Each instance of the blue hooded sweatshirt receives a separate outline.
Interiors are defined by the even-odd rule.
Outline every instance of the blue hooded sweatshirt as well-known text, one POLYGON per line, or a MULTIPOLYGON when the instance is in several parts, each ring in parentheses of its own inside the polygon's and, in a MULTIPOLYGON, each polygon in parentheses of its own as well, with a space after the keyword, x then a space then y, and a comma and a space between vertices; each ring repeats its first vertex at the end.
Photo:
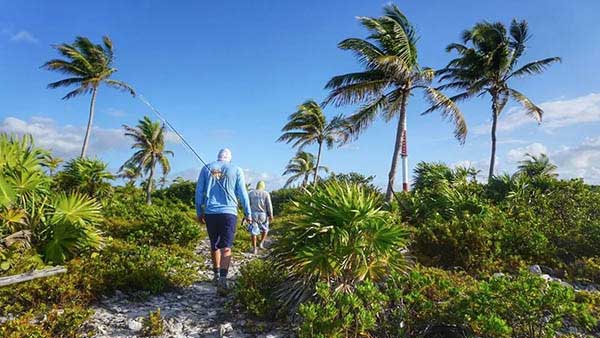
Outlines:
POLYGON ((237 215, 238 199, 240 200, 245 216, 250 216, 251 212, 248 195, 245 184, 244 174, 241 168, 231 164, 227 161, 215 161, 202 168, 197 183, 195 196, 195 200, 197 215, 208 214, 230 214, 237 215))

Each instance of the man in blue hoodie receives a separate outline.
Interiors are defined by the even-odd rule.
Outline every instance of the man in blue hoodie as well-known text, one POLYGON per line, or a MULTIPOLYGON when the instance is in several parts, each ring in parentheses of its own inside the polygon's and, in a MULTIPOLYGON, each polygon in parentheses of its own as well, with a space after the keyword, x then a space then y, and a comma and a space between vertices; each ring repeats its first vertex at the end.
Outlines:
POLYGON ((231 249, 233 245, 236 229, 238 209, 238 198, 241 203, 247 223, 252 223, 250 205, 243 172, 241 168, 231 164, 231 151, 226 148, 219 152, 217 161, 211 163, 202 168, 196 186, 195 200, 197 215, 200 222, 205 223, 210 241, 214 276, 213 280, 217 286, 217 294, 224 295, 228 292, 227 276, 231 258, 231 249))

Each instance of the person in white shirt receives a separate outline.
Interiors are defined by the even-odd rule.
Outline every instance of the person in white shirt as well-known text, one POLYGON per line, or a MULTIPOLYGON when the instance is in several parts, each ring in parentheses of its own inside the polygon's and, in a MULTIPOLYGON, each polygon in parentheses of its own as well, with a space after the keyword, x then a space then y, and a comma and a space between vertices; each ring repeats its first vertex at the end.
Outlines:
POLYGON ((259 247, 264 250, 264 245, 269 229, 269 224, 273 219, 273 212, 270 194, 265 189, 265 181, 259 181, 255 190, 250 191, 248 195, 250 203, 252 222, 248 227, 252 237, 253 253, 256 254, 258 253, 257 239, 260 234, 261 236, 259 247))

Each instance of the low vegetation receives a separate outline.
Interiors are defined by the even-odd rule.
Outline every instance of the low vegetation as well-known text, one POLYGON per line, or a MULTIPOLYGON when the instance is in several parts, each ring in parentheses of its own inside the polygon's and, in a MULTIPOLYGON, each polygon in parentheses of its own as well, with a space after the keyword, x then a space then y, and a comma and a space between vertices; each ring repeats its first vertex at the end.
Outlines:
POLYGON ((106 165, 99 160, 77 159, 70 161, 52 177, 45 172, 48 153, 36 147, 30 137, 17 138, 1 134, 0 142, 0 276, 11 275, 54 264, 66 264, 68 273, 0 288, 0 317, 10 318, 0 327, 0 337, 80 337, 87 334, 84 330, 84 323, 91 313, 87 306, 103 295, 108 295, 118 290, 139 295, 159 293, 169 289, 187 286, 197 280, 200 264, 193 249, 201 237, 200 226, 194 221, 194 212, 190 204, 177 199, 161 198, 177 193, 168 189, 157 192, 153 205, 146 205, 145 191, 132 185, 114 188, 109 182, 113 177, 106 170, 106 165))

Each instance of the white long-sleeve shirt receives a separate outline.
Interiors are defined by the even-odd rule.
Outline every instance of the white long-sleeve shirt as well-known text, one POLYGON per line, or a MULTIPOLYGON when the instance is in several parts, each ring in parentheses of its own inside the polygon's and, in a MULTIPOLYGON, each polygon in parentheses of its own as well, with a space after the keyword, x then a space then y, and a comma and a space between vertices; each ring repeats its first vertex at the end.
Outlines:
POLYGON ((267 214, 267 216, 272 217, 273 215, 272 205, 270 195, 267 191, 261 190, 253 190, 248 193, 250 203, 250 207, 253 212, 262 212, 267 214))

